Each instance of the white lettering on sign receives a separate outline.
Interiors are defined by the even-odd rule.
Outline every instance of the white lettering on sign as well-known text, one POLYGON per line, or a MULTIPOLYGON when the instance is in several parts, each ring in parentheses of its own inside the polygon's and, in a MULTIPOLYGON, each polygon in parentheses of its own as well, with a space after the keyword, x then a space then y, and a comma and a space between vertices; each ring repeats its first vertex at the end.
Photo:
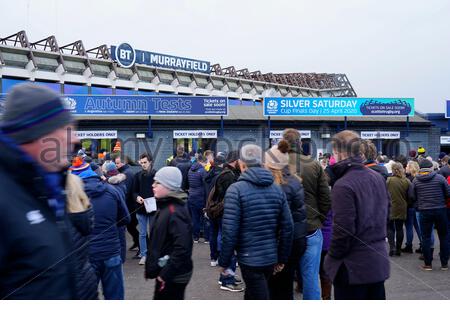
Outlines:
MULTIPOLYGON (((284 130, 271 130, 270 133, 270 139, 282 139, 283 131, 284 130)), ((299 131, 302 139, 310 139, 311 137, 311 131, 309 130, 301 130, 299 131)))
POLYGON ((440 139, 440 144, 450 144, 450 136, 441 136, 440 139))
POLYGON ((173 139, 192 138, 204 138, 213 139, 217 138, 217 130, 174 130, 173 133, 173 139))
POLYGON ((76 135, 78 139, 117 139, 117 131, 115 130, 112 130, 108 131, 75 131, 75 135, 76 135))
POLYGON ((362 131, 361 134, 361 139, 373 140, 376 139, 400 139, 400 132, 396 131, 392 132, 384 131, 362 131))

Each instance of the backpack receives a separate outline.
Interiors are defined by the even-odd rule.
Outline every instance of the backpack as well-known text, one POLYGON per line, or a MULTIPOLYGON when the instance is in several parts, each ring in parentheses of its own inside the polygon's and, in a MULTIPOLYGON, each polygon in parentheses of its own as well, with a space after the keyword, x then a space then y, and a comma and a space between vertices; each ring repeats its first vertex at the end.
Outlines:
POLYGON ((222 174, 232 173, 234 177, 234 173, 232 171, 223 171, 219 176, 214 183, 214 185, 209 194, 206 203, 205 211, 207 216, 211 219, 217 219, 222 217, 224 212, 224 196, 221 200, 217 199, 216 191, 217 189, 217 182, 222 174))

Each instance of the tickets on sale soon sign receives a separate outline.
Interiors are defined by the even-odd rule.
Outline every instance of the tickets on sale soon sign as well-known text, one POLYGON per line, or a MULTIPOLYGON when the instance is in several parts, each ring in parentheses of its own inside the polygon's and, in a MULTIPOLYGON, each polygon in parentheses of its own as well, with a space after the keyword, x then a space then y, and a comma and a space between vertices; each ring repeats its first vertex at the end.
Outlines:
POLYGON ((314 116, 318 117, 323 116, 340 116, 338 117, 347 116, 414 116, 414 98, 288 98, 270 97, 264 99, 264 116, 314 116))

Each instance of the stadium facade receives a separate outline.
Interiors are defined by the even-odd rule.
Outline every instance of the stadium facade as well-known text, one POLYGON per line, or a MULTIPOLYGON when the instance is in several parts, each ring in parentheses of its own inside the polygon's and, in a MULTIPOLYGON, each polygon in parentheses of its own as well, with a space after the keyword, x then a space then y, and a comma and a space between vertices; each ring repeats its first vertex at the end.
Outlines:
POLYGON ((192 116, 174 117, 137 115, 120 117, 108 115, 78 115, 78 130, 84 146, 88 146, 97 151, 102 148, 111 150, 117 138, 123 141, 123 152, 135 159, 140 152, 149 151, 156 155, 156 166, 161 166, 172 153, 176 145, 184 144, 188 150, 197 149, 224 149, 235 148, 248 141, 253 141, 267 148, 285 127, 294 127, 302 131, 305 152, 313 154, 330 151, 330 138, 336 133, 346 128, 354 130, 366 137, 372 137, 380 150, 387 155, 407 154, 409 150, 422 145, 434 159, 440 151, 440 140, 441 130, 423 116, 417 113, 412 117, 397 116, 389 117, 297 117, 293 116, 267 117, 263 115, 262 99, 266 96, 287 97, 356 97, 356 93, 345 74, 290 73, 286 74, 265 73, 232 67, 223 68, 219 64, 131 49, 131 45, 121 44, 130 47, 130 54, 122 54, 121 60, 117 55, 117 47, 104 45, 86 50, 81 40, 60 47, 54 35, 33 43, 29 41, 25 32, 20 32, 0 39, 0 93, 6 94, 14 85, 26 81, 31 81, 48 87, 64 95, 154 95, 221 97, 228 97, 229 112, 227 116, 192 116))

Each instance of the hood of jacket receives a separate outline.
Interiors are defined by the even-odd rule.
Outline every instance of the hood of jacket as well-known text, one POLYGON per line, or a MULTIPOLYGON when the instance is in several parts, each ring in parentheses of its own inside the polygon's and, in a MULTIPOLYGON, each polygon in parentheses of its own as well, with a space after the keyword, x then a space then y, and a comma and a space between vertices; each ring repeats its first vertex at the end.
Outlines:
POLYGON ((436 175, 437 173, 434 171, 430 171, 433 169, 427 170, 421 169, 417 175, 416 176, 417 180, 423 182, 432 180, 436 175))
POLYGON ((83 179, 83 181, 85 185, 85 191, 89 198, 96 198, 102 195, 106 190, 106 186, 102 181, 100 177, 88 177, 90 178, 83 179))
POLYGON ((273 184, 274 180, 272 173, 268 170, 264 168, 260 167, 251 167, 241 174, 239 181, 247 181, 255 185, 260 186, 269 186, 273 184))
POLYGON ((118 175, 112 176, 108 178, 108 183, 115 185, 119 184, 126 180, 126 175, 122 173, 119 173, 118 175))
POLYGON ((202 168, 204 167, 200 164, 201 163, 196 162, 191 166, 190 170, 194 171, 195 172, 201 169, 202 168))
POLYGON ((332 166, 331 169, 335 176, 336 180, 344 176, 347 171, 352 168, 363 168, 364 166, 362 158, 359 156, 355 156, 357 157, 351 157, 341 161, 332 166))
POLYGON ((159 205, 163 205, 169 202, 174 200, 179 203, 184 205, 188 198, 188 197, 187 193, 180 191, 173 191, 175 192, 170 192, 166 197, 157 199, 157 201, 159 205))

